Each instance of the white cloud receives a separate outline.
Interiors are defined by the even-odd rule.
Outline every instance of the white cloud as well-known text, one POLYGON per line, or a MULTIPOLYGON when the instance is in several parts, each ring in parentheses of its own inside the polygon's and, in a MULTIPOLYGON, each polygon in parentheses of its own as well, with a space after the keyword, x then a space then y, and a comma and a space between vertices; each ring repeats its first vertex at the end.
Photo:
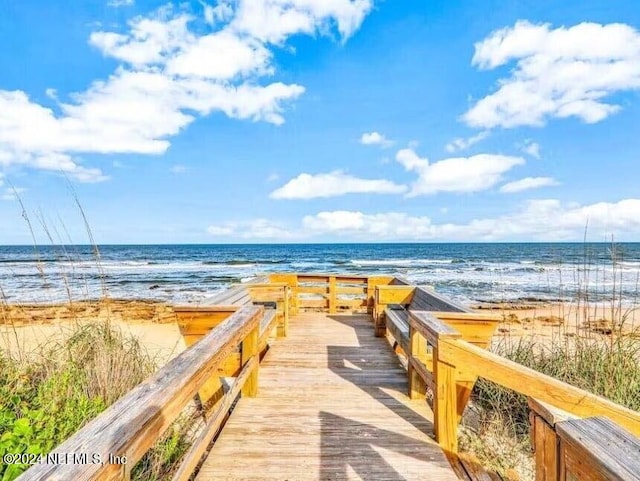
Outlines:
POLYGON ((106 5, 112 7, 116 8, 126 6, 130 6, 134 5, 135 1, 136 0, 108 0, 106 5))
POLYGON ((218 4, 214 7, 204 2, 200 2, 204 10, 204 17, 206 22, 211 25, 214 25, 218 22, 224 22, 230 20, 233 16, 234 10, 229 2, 222 1, 218 1, 218 4))
POLYGON ((230 25, 237 31, 267 43, 280 44, 289 36, 295 34, 312 34, 319 30, 327 33, 334 24, 344 41, 349 38, 360 26, 365 17, 373 7, 373 2, 369 0, 238 0, 234 19, 230 25))
POLYGON ((182 53, 170 59, 167 65, 167 73, 187 77, 193 76, 211 79, 230 80, 237 76, 258 75, 273 75, 273 68, 270 64, 271 52, 259 41, 239 37, 228 31, 223 31, 201 37, 184 47, 182 53))
POLYGON ((266 179, 266 182, 270 183, 279 180, 280 176, 279 174, 275 173, 270 173, 266 179))
MULTIPOLYGON (((14 187, 12 188, 6 188, 2 194, 0 195, 0 199, 6 201, 13 201, 17 200, 19 195, 25 192, 27 190, 24 188, 18 187, 14 187)), ((0 185, 2 185, 1 183, 0 181, 0 185)))
POLYGON ((163 8, 155 15, 147 17, 137 17, 129 22, 129 32, 123 33, 100 31, 92 32, 89 38, 90 45, 96 47, 105 55, 132 65, 143 66, 154 64, 164 64, 170 58, 195 41, 197 37, 189 31, 188 23, 195 18, 185 13, 174 14, 171 9, 163 8))
POLYGON ((347 194, 358 193, 387 194, 406 192, 406 186, 396 184, 388 180, 380 179, 363 179, 352 176, 341 171, 334 171, 329 173, 315 174, 302 173, 271 193, 270 197, 274 199, 305 199, 335 197, 347 194))
POLYGON ((428 216, 412 216, 405 213, 395 212, 368 214, 356 211, 328 211, 304 217, 302 224, 308 236, 341 236, 354 239, 371 240, 403 240, 424 241, 428 240, 485 241, 524 239, 545 240, 581 240, 586 225, 592 238, 614 234, 618 237, 626 234, 636 238, 640 233, 640 199, 627 199, 614 203, 601 202, 589 205, 563 204, 558 199, 544 200, 531 200, 515 211, 499 217, 476 219, 466 223, 434 224, 428 216))
POLYGON ((540 145, 537 143, 529 139, 527 139, 521 147, 521 150, 531 156, 535 158, 540 159, 540 145))
POLYGON ((374 131, 369 133, 363 133, 360 139, 361 144, 366 145, 379 145, 385 148, 390 146, 395 143, 391 140, 387 139, 384 135, 374 131))
POLYGON ((495 31, 482 41, 475 44, 475 52, 472 63, 481 69, 493 69, 515 61, 516 65, 510 77, 499 80, 497 91, 479 100, 461 117, 468 125, 481 128, 529 126, 542 126, 551 118, 576 117, 587 123, 597 123, 620 109, 619 105, 604 102, 606 98, 616 93, 640 88, 640 33, 630 26, 623 24, 610 24, 582 23, 568 28, 562 27, 554 29, 548 24, 535 25, 525 21, 518 21, 514 26, 495 31))
POLYGON ((467 158, 461 157, 444 159, 431 164, 427 158, 420 158, 414 150, 408 148, 397 151, 396 160, 409 171, 415 171, 418 175, 418 179, 412 183, 408 196, 412 197, 420 195, 433 194, 440 192, 476 192, 489 189, 502 180, 502 175, 515 166, 525 164, 524 159, 510 156, 487 154, 479 154, 467 158))
POLYGON ((627 238, 634 239, 640 235, 640 199, 626 199, 615 202, 601 202, 592 204, 564 203, 556 199, 528 200, 511 212, 495 217, 481 218, 459 223, 434 223, 430 217, 397 212, 367 213, 346 210, 324 211, 303 217, 299 224, 285 224, 264 219, 259 219, 240 222, 228 222, 212 225, 206 231, 215 237, 245 240, 297 241, 321 238, 328 239, 340 238, 364 241, 464 241, 549 240, 583 240, 585 226, 591 239, 610 238, 612 234, 619 239, 627 238))
POLYGON ((528 177, 505 184, 500 188, 500 192, 505 193, 514 193, 543 187, 559 185, 559 182, 550 177, 528 177))
POLYGON ((79 164, 68 155, 54 152, 33 153, 21 152, 9 152, 0 150, 0 167, 12 165, 22 165, 41 170, 63 174, 80 182, 91 183, 101 182, 110 179, 100 169, 85 167, 79 164))
POLYGON ((490 135, 490 131, 483 131, 475 135, 468 138, 457 138, 452 141, 445 146, 446 151, 451 153, 462 150, 466 149, 479 142, 485 139, 490 135))
POLYGON ((235 2, 222 2, 208 9, 206 4, 198 16, 168 5, 149 15, 132 18, 124 32, 97 31, 90 34, 89 43, 120 63, 108 79, 95 81, 84 91, 70 94, 67 100, 60 100, 54 89, 48 89, 50 98, 57 103, 56 108, 48 108, 32 101, 25 92, 0 90, 0 165, 18 164, 33 168, 64 171, 81 182, 107 179, 99 169, 83 167, 77 155, 84 153, 116 154, 120 153, 163 154, 170 145, 170 137, 177 135, 197 118, 219 110, 230 118, 266 122, 278 125, 284 122, 284 104, 302 95, 305 89, 300 85, 264 81, 275 74, 271 50, 274 42, 281 44, 292 34, 330 34, 334 25, 344 40, 356 30, 371 7, 369 0, 334 0, 327 2, 316 0, 239 0, 235 2), (267 12, 272 24, 262 25, 261 12, 267 12), (213 30, 206 22, 227 22, 213 30), (302 23, 289 20, 304 19, 302 23))
POLYGON ((172 166, 169 168, 170 172, 177 175, 186 173, 189 169, 184 165, 180 164, 176 164, 172 166))
POLYGON ((212 225, 207 228, 207 233, 215 237, 231 237, 237 239, 281 240, 285 240, 294 239, 300 237, 300 233, 289 229, 278 223, 265 219, 256 219, 251 221, 239 222, 227 222, 216 225, 212 225))

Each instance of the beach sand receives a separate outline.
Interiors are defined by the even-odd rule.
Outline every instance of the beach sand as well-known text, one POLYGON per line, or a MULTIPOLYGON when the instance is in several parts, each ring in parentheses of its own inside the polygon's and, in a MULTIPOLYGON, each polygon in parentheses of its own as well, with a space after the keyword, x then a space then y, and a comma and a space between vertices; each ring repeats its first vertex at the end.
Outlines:
POLYGON ((161 366, 186 348, 180 334, 172 307, 162 303, 147 301, 104 300, 49 305, 0 305, 0 346, 14 354, 20 353, 29 355, 37 351, 38 347, 45 343, 59 341, 72 334, 75 325, 93 322, 110 322, 112 326, 137 338, 161 366))
POLYGON ((547 342, 559 336, 571 337, 580 336, 608 336, 619 322, 624 319, 621 332, 628 335, 640 335, 640 306, 630 307, 614 308, 610 305, 602 304, 548 303, 540 302, 534 303, 481 304, 472 307, 480 312, 489 312, 502 315, 505 320, 499 327, 495 337, 535 338, 538 342, 547 342))

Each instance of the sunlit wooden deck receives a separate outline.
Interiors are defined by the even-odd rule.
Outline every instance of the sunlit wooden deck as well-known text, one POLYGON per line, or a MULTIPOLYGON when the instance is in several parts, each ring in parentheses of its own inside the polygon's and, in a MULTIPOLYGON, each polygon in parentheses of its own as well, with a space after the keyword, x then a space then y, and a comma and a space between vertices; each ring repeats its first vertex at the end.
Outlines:
POLYGON ((458 480, 442 451, 432 437, 432 414, 425 400, 411 401, 407 396, 407 374, 384 338, 375 337, 371 316, 365 315, 341 316, 322 313, 306 313, 291 318, 288 337, 277 342, 267 354, 261 364, 258 397, 242 397, 197 476, 196 481, 249 479, 262 480, 334 480, 349 479, 378 480, 458 480))

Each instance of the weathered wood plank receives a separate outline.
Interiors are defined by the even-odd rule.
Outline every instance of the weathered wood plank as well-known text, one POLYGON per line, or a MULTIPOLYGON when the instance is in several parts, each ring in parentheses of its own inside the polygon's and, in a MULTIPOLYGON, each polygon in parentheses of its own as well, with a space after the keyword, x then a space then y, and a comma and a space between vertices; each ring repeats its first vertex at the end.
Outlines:
POLYGON ((558 439, 554 427, 550 425, 541 417, 534 414, 532 417, 532 422, 531 426, 532 432, 536 471, 536 481, 558 481, 558 462, 559 458, 558 445, 558 439))
POLYGON ((414 480, 453 481, 457 479, 442 451, 430 437, 432 431, 431 414, 426 403, 410 401, 406 395, 407 383, 406 371, 400 365, 385 339, 375 338, 368 315, 332 316, 319 313, 308 313, 291 318, 290 336, 276 343, 263 360, 260 371, 260 392, 257 398, 241 398, 233 413, 198 474, 197 481, 253 479, 267 481, 298 480, 414 480))
POLYGON ((548 424, 553 427, 559 422, 577 418, 577 416, 546 403, 534 398, 529 397, 527 400, 529 408, 532 412, 540 417, 548 424))
POLYGON ((556 425, 556 431, 561 441, 561 454, 566 472, 561 474, 568 479, 587 479, 622 481, 635 481, 640 480, 640 440, 613 423, 605 417, 591 417, 593 418, 569 420, 560 422, 556 425))
POLYGON ((470 310, 446 297, 439 294, 422 286, 418 286, 415 290, 409 309, 432 311, 465 312, 471 312, 470 310))
POLYGON ((409 326, 406 320, 409 314, 405 311, 401 311, 389 309, 385 310, 386 327, 389 332, 398 343, 405 353, 410 353, 409 338, 409 326))
POLYGON ((258 344, 259 344, 259 352, 261 352, 265 349, 269 339, 273 334, 274 330, 278 329, 278 324, 279 320, 277 316, 276 311, 272 309, 267 309, 260 323, 260 332, 258 344))

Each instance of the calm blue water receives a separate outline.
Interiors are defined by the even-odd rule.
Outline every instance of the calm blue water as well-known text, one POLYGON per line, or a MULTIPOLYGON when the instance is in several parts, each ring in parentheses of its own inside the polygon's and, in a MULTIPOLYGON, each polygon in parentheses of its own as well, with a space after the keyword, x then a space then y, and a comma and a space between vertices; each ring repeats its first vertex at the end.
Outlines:
POLYGON ((89 246, 20 247, 16 246, 0 246, 0 288, 7 302, 49 302, 66 300, 69 296, 77 300, 99 297, 105 290, 114 298, 154 299, 172 302, 202 302, 231 283, 244 282, 257 275, 280 271, 353 273, 358 274, 399 274, 416 283, 430 284, 461 302, 544 299, 571 299, 588 287, 591 300, 610 298, 612 290, 620 291, 629 302, 635 300, 640 276, 640 243, 616 245, 614 254, 610 244, 550 243, 541 244, 334 244, 312 245, 174 245, 152 246, 100 246, 100 261, 89 246))

